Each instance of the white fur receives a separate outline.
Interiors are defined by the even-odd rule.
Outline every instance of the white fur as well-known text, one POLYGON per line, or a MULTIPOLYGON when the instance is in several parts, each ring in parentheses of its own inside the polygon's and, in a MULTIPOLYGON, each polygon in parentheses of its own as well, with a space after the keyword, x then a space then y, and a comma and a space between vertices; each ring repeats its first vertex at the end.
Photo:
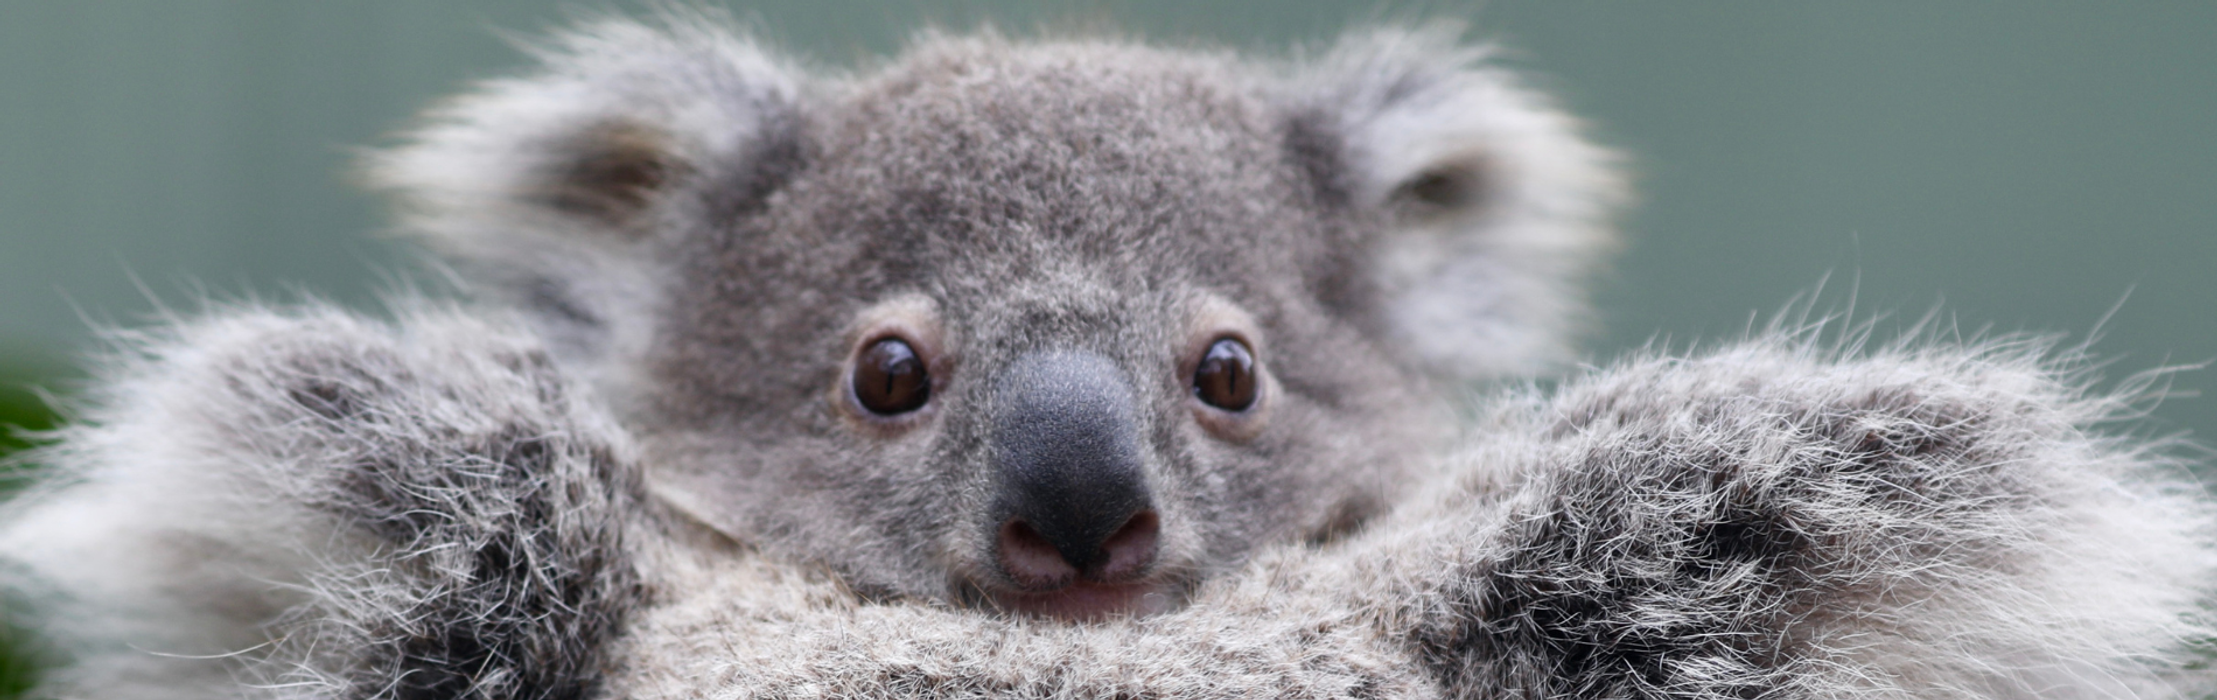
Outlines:
MULTIPOLYGON (((529 78, 492 80, 430 111, 409 137, 412 147, 381 152, 366 163, 370 182, 395 194, 401 227, 464 265, 467 277, 533 275, 539 279, 473 280, 483 292, 553 280, 569 287, 565 296, 606 326, 583 330, 541 315, 527 318, 610 400, 625 401, 625 388, 643 385, 634 360, 645 354, 668 273, 654 256, 654 236, 610 235, 601 223, 548 211, 538 192, 563 150, 557 144, 595 125, 637 128, 659 140, 662 153, 684 159, 671 165, 677 178, 703 177, 739 158, 748 136, 761 130, 773 106, 804 99, 801 72, 752 41, 702 17, 673 14, 657 25, 608 18, 556 36, 533 49, 545 71, 529 78)), ((673 218, 690 212, 686 202, 670 202, 664 211, 673 218)), ((534 300, 509 299, 523 307, 534 300)))
POLYGON ((1599 255, 1615 245, 1612 216, 1627 197, 1616 155, 1583 138, 1581 125, 1546 96, 1525 87, 1515 75, 1490 62, 1490 48, 1460 44, 1454 27, 1436 26, 1420 32, 1382 31, 1352 35, 1319 61, 1299 83, 1335 88, 1311 99, 1331 105, 1347 142, 1357 196, 1372 206, 1383 203, 1394 188, 1428 169, 1459 161, 1476 162, 1486 193, 1471 211, 1411 222, 1379 255, 1377 273, 1389 296, 1393 330, 1430 369, 1461 378, 1529 375, 1574 356, 1572 342, 1588 321, 1582 285, 1599 255))

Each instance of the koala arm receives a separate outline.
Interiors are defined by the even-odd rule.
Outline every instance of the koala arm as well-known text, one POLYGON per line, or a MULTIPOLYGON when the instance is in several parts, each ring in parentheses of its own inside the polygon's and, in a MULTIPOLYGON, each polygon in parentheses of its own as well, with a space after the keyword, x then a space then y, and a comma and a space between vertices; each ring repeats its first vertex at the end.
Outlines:
POLYGON ((1395 606, 1393 631, 1441 682, 1463 697, 2173 697, 2206 679, 2188 648, 2210 639, 2203 613, 2216 567, 2208 496, 2148 444, 2095 433, 2096 424, 2128 414, 2130 397, 2087 392, 2082 362, 2032 342, 1899 346, 1858 355, 1816 350, 1805 341, 1770 337, 1699 357, 1635 360, 1566 384, 1556 395, 1504 402, 1449 473, 1455 484, 1396 514, 1352 555, 1371 559, 1377 600, 1395 606))
POLYGON ((638 517, 640 486, 625 435, 557 372, 540 350, 512 327, 429 305, 401 310, 398 325, 372 321, 323 306, 295 310, 233 309, 132 339, 108 362, 79 422, 34 459, 50 472, 49 484, 12 504, 0 541, 10 585, 31 594, 68 665, 49 673, 42 693, 60 697, 149 698, 586 697, 599 670, 600 651, 635 605, 637 573, 623 553, 628 518, 638 517))
POLYGON ((1787 341, 1759 341, 1695 359, 1637 360, 1571 383, 1551 398, 1529 393, 1504 402, 1440 468, 1438 486, 1357 536, 1326 546, 1269 548, 1241 573, 1207 583, 1182 611, 1081 626, 916 603, 862 601, 827 575, 700 534, 647 501, 626 435, 515 330, 448 311, 414 310, 393 326, 326 311, 247 311, 186 325, 120 361, 83 423, 46 454, 60 476, 20 506, 0 538, 18 586, 52 593, 54 625, 77 656, 48 692, 114 698, 294 698, 1033 697, 2165 697, 2190 678, 2179 666, 2184 643, 2207 637, 2195 613, 2213 572, 2207 507, 2195 488, 2159 477, 2161 461, 2141 447, 2091 432, 2117 400, 2086 394, 2033 347, 1907 349, 1839 358, 1787 341))

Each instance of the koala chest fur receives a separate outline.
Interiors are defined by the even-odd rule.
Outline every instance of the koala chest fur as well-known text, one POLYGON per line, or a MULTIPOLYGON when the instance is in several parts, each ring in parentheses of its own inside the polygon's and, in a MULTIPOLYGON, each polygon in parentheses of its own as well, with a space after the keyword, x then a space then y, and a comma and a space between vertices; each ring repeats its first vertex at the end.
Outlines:
POLYGON ((541 76, 495 84, 456 103, 376 171, 412 207, 412 225, 529 314, 570 365, 594 378, 647 446, 654 493, 726 536, 831 566, 860 590, 1078 617, 1170 608, 1198 581, 1239 564, 1259 543, 1335 537, 1378 513, 1410 476, 1409 457, 1444 436, 1434 378, 1494 375, 1544 362, 1579 315, 1575 285, 1614 192, 1603 159, 1543 103, 1441 36, 1387 33, 1361 39, 1309 66, 1106 42, 926 37, 891 63, 854 75, 814 78, 711 28, 607 25, 569 36, 541 76), (1541 202, 1522 187, 1568 186, 1541 202))

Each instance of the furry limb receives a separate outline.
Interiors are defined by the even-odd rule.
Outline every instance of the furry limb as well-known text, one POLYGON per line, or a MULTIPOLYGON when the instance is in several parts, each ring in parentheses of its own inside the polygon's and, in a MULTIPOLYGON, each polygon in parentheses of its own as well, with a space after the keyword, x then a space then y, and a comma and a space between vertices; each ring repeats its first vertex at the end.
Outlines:
POLYGON ((77 661, 47 692, 111 698, 1217 697, 1484 698, 2166 697, 2201 689, 2189 648, 2209 637, 2198 611, 2216 569, 2206 497, 2147 445, 2095 432, 2122 409, 2036 345, 1906 346, 1849 356, 1774 337, 1691 359, 1637 359, 1572 383, 1550 397, 1531 392, 1504 400, 1443 463, 1426 495, 1342 543, 1267 549, 1244 572, 1208 583, 1177 613, 1080 626, 907 601, 862 601, 810 566, 768 560, 662 514, 643 496, 630 439, 518 332, 458 312, 418 308, 392 326, 319 310, 231 312, 145 341, 111 368, 88 413, 39 459, 57 466, 55 482, 18 506, 1 538, 17 587, 38 593, 77 661))
POLYGON ((36 459, 54 467, 53 484, 18 503, 2 539, 21 588, 46 591, 47 625, 76 660, 48 683, 52 695, 111 698, 595 698, 602 650, 637 604, 637 571, 624 553, 627 519, 638 517, 641 488, 624 434, 554 370, 544 353, 511 328, 446 310, 413 309, 396 328, 319 307, 291 314, 249 309, 178 327, 165 336, 142 338, 113 360, 84 420, 36 459))

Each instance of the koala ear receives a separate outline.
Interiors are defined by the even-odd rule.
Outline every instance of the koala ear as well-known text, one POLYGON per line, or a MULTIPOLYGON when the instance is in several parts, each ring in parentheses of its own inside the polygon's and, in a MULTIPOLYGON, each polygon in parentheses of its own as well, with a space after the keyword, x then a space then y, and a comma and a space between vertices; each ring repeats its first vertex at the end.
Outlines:
POLYGON ((710 220, 759 203, 796 162, 800 75, 712 17, 668 14, 655 24, 613 19, 591 24, 530 48, 541 64, 534 75, 488 82, 436 110, 397 147, 371 156, 370 183, 395 194, 403 228, 443 253, 473 292, 518 306, 562 354, 592 361, 648 343, 649 322, 659 298, 659 250, 676 222, 710 220))
POLYGON ((1587 323, 1586 278, 1615 240, 1611 219, 1626 198, 1615 154, 1584 139, 1579 123, 1502 68, 1488 63, 1488 49, 1461 44, 1459 27, 1437 26, 1416 30, 1377 30, 1349 35, 1325 56, 1297 69, 1291 84, 1294 143, 1324 191, 1366 220, 1381 223, 1383 234, 1364 243, 1366 271, 1381 293, 1378 314, 1392 342, 1410 361, 1444 376, 1465 379, 1535 372, 1576 357, 1571 340, 1587 323))

